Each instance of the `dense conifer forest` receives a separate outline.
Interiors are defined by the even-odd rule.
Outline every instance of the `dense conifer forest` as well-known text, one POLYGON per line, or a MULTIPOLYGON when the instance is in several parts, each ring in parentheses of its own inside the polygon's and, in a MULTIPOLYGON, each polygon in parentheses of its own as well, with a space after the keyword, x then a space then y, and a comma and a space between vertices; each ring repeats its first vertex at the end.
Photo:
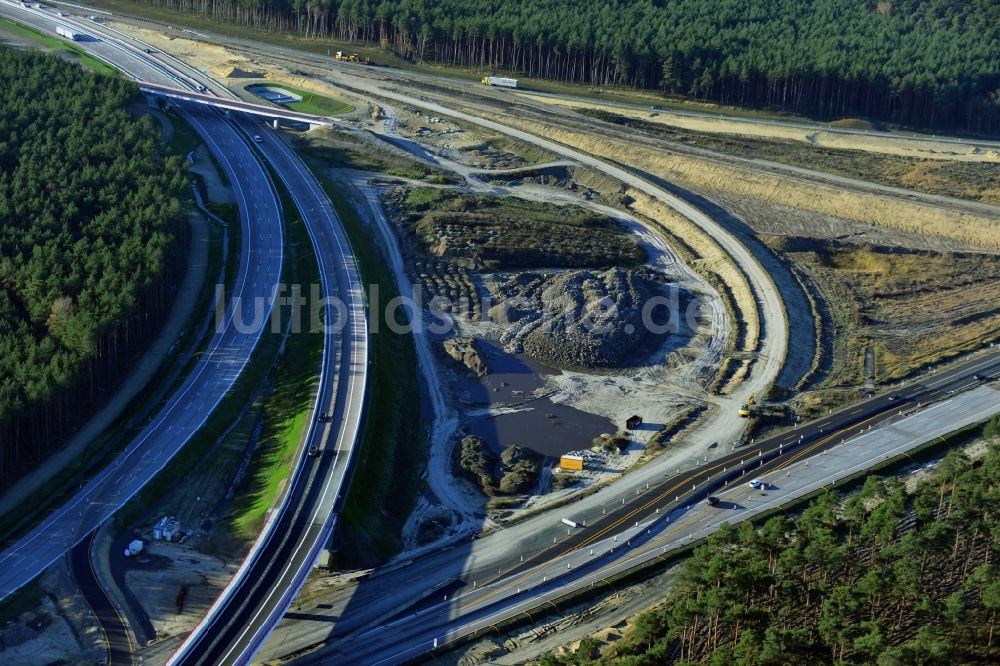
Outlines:
POLYGON ((985 456, 972 463, 963 452, 953 451, 937 466, 937 474, 908 496, 899 480, 870 477, 860 491, 844 500, 831 491, 814 500, 796 519, 778 515, 756 530, 748 523, 716 532, 687 562, 662 607, 639 616, 632 631, 600 656, 593 641, 585 641, 574 655, 545 657, 542 666, 589 665, 651 666, 667 663, 706 663, 732 666, 802 664, 922 664, 926 666, 996 662, 1000 652, 1000 561, 1000 418, 995 418, 984 430, 992 442, 985 456))
POLYGON ((179 198, 186 182, 180 159, 165 154, 157 126, 129 111, 138 94, 134 85, 122 79, 95 74, 54 56, 0 47, 0 254, 0 483, 8 483, 45 458, 113 389, 169 309, 183 259, 181 238, 187 234, 179 198))
POLYGON ((137 0, 257 28, 293 32, 300 35, 381 44, 403 57, 478 68, 484 71, 600 85, 621 84, 736 105, 764 106, 826 118, 864 116, 921 128, 953 128, 986 133, 1000 132, 1000 4, 993 0, 617 0, 223 0, 137 0))

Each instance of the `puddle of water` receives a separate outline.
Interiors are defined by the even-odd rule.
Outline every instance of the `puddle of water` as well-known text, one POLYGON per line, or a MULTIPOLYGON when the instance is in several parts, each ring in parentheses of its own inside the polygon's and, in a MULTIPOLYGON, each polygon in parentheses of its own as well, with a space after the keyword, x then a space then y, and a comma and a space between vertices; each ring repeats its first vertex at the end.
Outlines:
POLYGON ((559 456, 567 452, 587 448, 599 434, 615 432, 616 428, 610 420, 563 404, 554 403, 542 393, 545 375, 551 375, 553 371, 524 357, 507 353, 495 343, 476 340, 490 370, 489 375, 480 379, 462 378, 455 385, 466 412, 463 422, 469 432, 484 438, 494 450, 499 451, 511 445, 519 445, 547 456, 559 456))
POLYGON ((531 403, 526 410, 507 414, 469 418, 464 422, 471 433, 484 438, 494 450, 498 451, 515 444, 535 451, 546 456, 556 457, 568 452, 587 448, 592 445, 592 440, 600 434, 614 432, 614 426, 609 420, 565 405, 555 404, 544 398, 531 403))

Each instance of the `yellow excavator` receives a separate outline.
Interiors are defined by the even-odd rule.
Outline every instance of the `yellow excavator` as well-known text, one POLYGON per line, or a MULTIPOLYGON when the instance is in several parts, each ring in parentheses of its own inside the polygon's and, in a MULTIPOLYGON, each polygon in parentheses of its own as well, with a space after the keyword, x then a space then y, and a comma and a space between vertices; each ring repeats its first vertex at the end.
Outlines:
POLYGON ((741 405, 738 413, 740 418, 749 418, 752 414, 752 409, 755 403, 755 398, 752 393, 749 397, 747 402, 742 404, 741 405))
POLYGON ((363 58, 356 53, 351 54, 347 54, 341 51, 337 51, 335 55, 335 60, 368 65, 369 61, 368 57, 363 57, 363 58))

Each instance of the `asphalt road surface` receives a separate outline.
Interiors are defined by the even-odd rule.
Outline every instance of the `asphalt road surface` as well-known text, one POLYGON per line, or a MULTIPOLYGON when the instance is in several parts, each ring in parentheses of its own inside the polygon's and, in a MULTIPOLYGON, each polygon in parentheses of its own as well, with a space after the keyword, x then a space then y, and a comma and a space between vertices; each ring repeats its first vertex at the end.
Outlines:
POLYGON ((344 304, 343 310, 327 304, 324 320, 339 325, 329 327, 321 380, 318 412, 328 417, 320 422, 315 414, 306 446, 318 448, 319 455, 311 460, 307 455, 296 469, 289 491, 271 524, 211 612, 170 660, 172 664, 240 664, 250 659, 290 605, 311 569, 320 550, 333 533, 337 500, 346 492, 353 452, 360 429, 366 385, 368 335, 361 280, 342 224, 318 181, 277 134, 246 118, 238 121, 245 134, 261 136, 260 148, 287 186, 309 230, 320 267, 323 294, 334 296, 344 304))
MULTIPOLYGON (((925 408, 930 401, 961 397, 961 392, 984 384, 973 376, 978 373, 994 378, 1000 376, 1000 352, 989 352, 897 390, 895 400, 886 394, 727 454, 715 460, 674 471, 649 487, 610 496, 604 504, 580 510, 581 501, 467 543, 418 555, 375 571, 357 586, 338 592, 291 613, 259 655, 269 660, 327 642, 336 646, 335 654, 346 654, 343 650, 361 649, 358 634, 384 623, 401 622, 422 607, 440 604, 444 595, 469 595, 475 590, 499 585, 573 554, 582 555, 614 537, 667 516, 679 506, 701 503, 706 495, 720 493, 726 481, 738 487, 749 478, 819 458, 828 459, 843 439, 887 427, 913 411, 925 408), (563 516, 581 525, 574 529, 558 522, 563 516)), ((864 457, 865 449, 848 449, 852 462, 866 466, 878 461, 864 457)), ((441 621, 442 608, 432 613, 441 621)), ((387 633, 377 640, 390 640, 387 633)), ((995 403, 996 391, 989 389, 995 403)))
MULTIPOLYGON (((497 623, 520 615, 557 610, 556 602, 569 593, 603 583, 610 576, 663 557, 704 538, 725 523, 731 524, 777 509, 790 502, 962 427, 981 421, 1000 412, 1000 389, 994 381, 1000 374, 1000 358, 993 354, 989 360, 979 359, 907 390, 885 410, 878 400, 860 421, 846 419, 844 427, 818 434, 811 443, 782 448, 782 455, 742 467, 734 457, 726 473, 714 463, 707 469, 681 474, 635 499, 632 505, 574 528, 556 544, 533 557, 508 562, 502 573, 481 571, 453 579, 443 577, 434 593, 414 598, 414 604, 365 628, 326 638, 333 647, 295 661, 304 664, 364 663, 377 664, 397 663, 434 652, 435 648, 478 631, 490 631, 497 623), (894 404, 908 399, 922 401, 920 410, 900 413, 894 404), (748 480, 758 478, 772 484, 768 489, 749 489, 748 480), (710 493, 720 500, 715 508, 703 501, 710 493), (985 374, 990 381, 974 379, 974 372, 985 374), (931 399, 942 399, 928 406, 931 399)), ((400 575, 415 576, 410 564, 399 569, 400 575)), ((572 520, 584 520, 567 510, 572 520)), ((768 445, 782 440, 774 437, 768 445)))
MULTIPOLYGON (((932 134, 833 127, 829 123, 811 122, 805 119, 793 119, 767 118, 679 108, 669 106, 662 111, 690 117, 730 120, 764 125, 789 127, 843 134, 852 134, 890 139, 920 140, 992 147, 1000 146, 1000 141, 932 134)), ((171 26, 144 18, 143 27, 154 25, 165 33, 189 39, 198 39, 236 49, 243 48, 259 49, 262 45, 251 40, 218 34, 210 34, 171 26)), ((382 73, 403 76, 415 82, 431 85, 445 83, 452 86, 473 89, 485 88, 478 79, 462 78, 439 73, 430 74, 387 67, 373 68, 382 73)), ((532 90, 526 81, 521 80, 518 90, 492 88, 504 94, 514 94, 526 92, 536 95, 572 101, 593 102, 637 110, 652 111, 656 100, 651 98, 651 104, 640 104, 560 93, 555 93, 532 90)), ((330 55, 325 58, 317 54, 304 52, 297 49, 267 45, 267 51, 293 58, 307 57, 328 65, 359 71, 374 69, 370 66, 335 61, 330 55)), ((72 3, 56 1, 57 5, 84 10, 127 22, 138 23, 138 20, 126 14, 86 7, 72 3)))
MULTIPOLYGON (((153 478, 200 428, 242 372, 266 325, 281 273, 283 246, 280 205, 268 176, 244 139, 215 111, 196 105, 183 111, 224 170, 233 188, 241 219, 242 241, 233 294, 238 300, 227 300, 222 326, 216 328, 203 354, 180 387, 156 416, 112 463, 87 483, 77 494, 50 514, 30 532, 0 552, 0 600, 26 584, 106 520, 153 478)), ((110 62, 124 61, 123 68, 131 65, 128 55, 115 48, 105 54, 110 62)), ((10 11, 7 5, 0 5, 5 14, 10 11)))
POLYGON ((90 557, 90 551, 96 530, 71 550, 69 558, 70 571, 88 605, 101 626, 108 652, 108 666, 132 666, 133 662, 132 654, 134 648, 130 634, 123 617, 100 584, 96 574, 93 569, 90 557))
MULTIPOLYGON (((286 610, 308 574, 322 546, 328 542, 335 525, 335 503, 346 489, 354 446, 360 430, 366 386, 368 336, 361 281, 346 234, 321 185, 289 147, 265 125, 240 115, 228 120, 207 107, 192 103, 182 104, 187 119, 210 144, 224 136, 241 145, 244 154, 213 149, 216 158, 225 165, 231 182, 244 187, 249 181, 230 171, 226 162, 260 164, 245 152, 254 143, 284 182, 307 227, 320 268, 322 296, 338 299, 325 305, 323 320, 329 324, 324 331, 300 333, 326 335, 319 388, 300 464, 296 466, 290 490, 283 497, 239 571, 201 623, 173 657, 175 663, 241 663, 249 659, 286 610), (320 453, 314 460, 305 452, 314 446, 320 453)), ((206 89, 206 94, 193 96, 206 99, 216 92, 214 84, 184 63, 170 57, 149 55, 143 45, 112 29, 68 16, 59 21, 90 32, 99 40, 80 44, 141 81, 154 83, 156 87, 206 89)), ((227 91, 219 90, 221 104, 232 106, 227 91)), ((44 22, 47 14, 33 10, 32 19, 44 22)), ((304 294, 309 294, 309 285, 302 285, 304 294)))

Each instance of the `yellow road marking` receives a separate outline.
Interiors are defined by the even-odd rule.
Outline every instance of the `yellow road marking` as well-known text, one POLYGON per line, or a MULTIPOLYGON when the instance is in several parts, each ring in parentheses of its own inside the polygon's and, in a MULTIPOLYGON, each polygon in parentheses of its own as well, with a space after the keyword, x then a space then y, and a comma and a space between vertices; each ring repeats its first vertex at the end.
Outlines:
MULTIPOLYGON (((619 526, 640 512, 647 509, 692 480, 692 478, 676 484, 640 507, 631 511, 594 535, 590 536, 579 544, 566 550, 552 559, 557 559, 591 544, 611 530, 619 526)), ((795 454, 767 473, 773 473, 781 470, 798 460, 811 451, 839 436, 846 435, 847 431, 859 427, 885 413, 881 411, 863 420, 841 429, 811 444, 795 454)), ((459 611, 483 602, 494 596, 515 586, 524 577, 522 576, 476 600, 459 607, 459 611)), ((666 530, 662 536, 667 536, 690 522, 683 519, 666 530)), ((698 471, 706 473, 733 463, 729 461, 704 468, 698 471)), ((628 556, 622 561, 626 561, 645 551, 640 549, 633 554, 628 556)), ((484 586, 502 578, 501 574, 485 582, 484 586)), ((541 555, 543 551, 525 561, 529 562, 541 555)), ((758 458, 762 449, 757 449, 758 458)), ((747 457, 753 459, 753 455, 747 457)))

